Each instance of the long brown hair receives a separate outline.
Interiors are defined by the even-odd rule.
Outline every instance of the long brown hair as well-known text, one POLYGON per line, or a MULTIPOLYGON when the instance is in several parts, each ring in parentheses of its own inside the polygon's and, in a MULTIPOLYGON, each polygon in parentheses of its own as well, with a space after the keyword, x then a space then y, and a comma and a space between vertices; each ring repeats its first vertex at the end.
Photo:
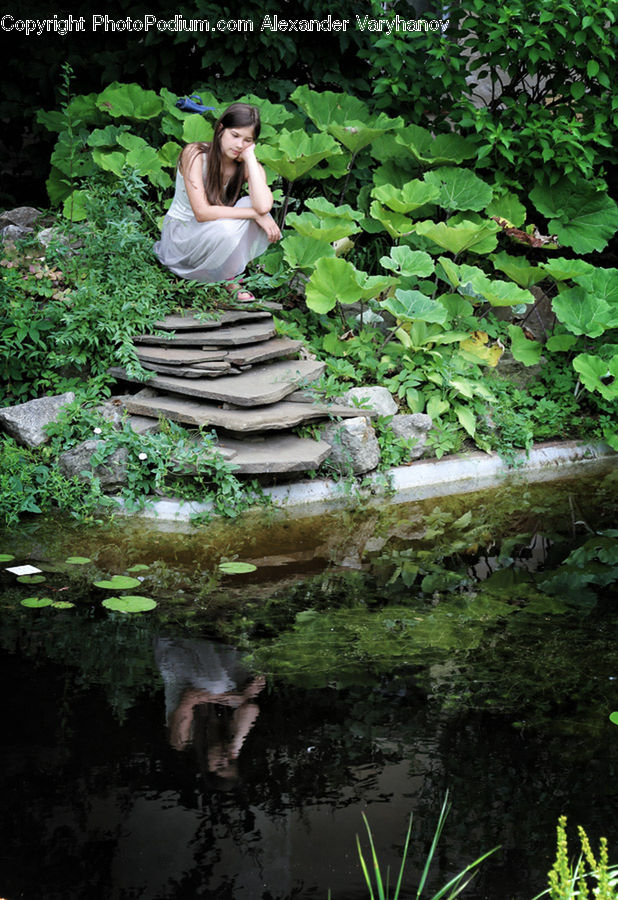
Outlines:
POLYGON ((261 126, 259 111, 255 106, 243 103, 233 103, 224 112, 215 125, 213 139, 210 143, 198 142, 188 145, 189 154, 182 153, 179 162, 179 169, 182 173, 183 158, 188 166, 197 154, 207 154, 208 162, 204 186, 207 199, 211 205, 220 205, 233 206, 238 199, 243 184, 246 179, 244 162, 237 166, 237 170, 224 187, 221 150, 220 143, 223 130, 227 128, 252 127, 255 142, 258 138, 261 126))

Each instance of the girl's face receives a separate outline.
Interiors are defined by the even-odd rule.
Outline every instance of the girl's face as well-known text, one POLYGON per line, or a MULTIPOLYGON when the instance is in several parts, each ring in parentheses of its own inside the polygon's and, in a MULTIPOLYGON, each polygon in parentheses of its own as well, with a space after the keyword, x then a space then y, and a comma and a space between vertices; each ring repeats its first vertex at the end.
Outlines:
POLYGON ((222 158, 232 160, 238 160, 241 152, 255 140, 253 126, 236 127, 224 128, 221 133, 220 140, 220 146, 222 158))

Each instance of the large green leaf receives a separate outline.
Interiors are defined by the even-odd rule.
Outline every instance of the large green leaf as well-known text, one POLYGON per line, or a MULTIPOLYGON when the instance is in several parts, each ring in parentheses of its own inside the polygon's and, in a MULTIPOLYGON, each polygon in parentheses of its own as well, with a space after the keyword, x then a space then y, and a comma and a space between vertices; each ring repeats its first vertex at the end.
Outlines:
POLYGON ((136 595, 131 597, 126 595, 120 598, 114 597, 107 598, 102 601, 102 605, 110 610, 128 614, 139 613, 152 610, 157 606, 157 602, 151 598, 136 595))
POLYGON ((530 366, 537 364, 540 360, 542 349, 542 345, 537 341, 527 339, 526 335, 521 327, 511 324, 508 327, 508 331, 511 342, 511 351, 514 358, 525 365, 530 366))
POLYGON ((578 259, 569 260, 563 257, 547 260, 539 265, 553 278, 558 281, 565 281, 570 280, 578 276, 587 274, 593 270, 594 266, 584 260, 578 259))
POLYGON ((86 220, 87 216, 86 203, 87 192, 83 190, 75 190, 64 200, 63 207, 63 216, 73 222, 86 220))
POLYGON ((265 145, 260 148, 260 160, 279 175, 290 181, 294 181, 310 173, 321 161, 344 156, 339 146, 330 135, 322 133, 308 135, 304 130, 289 132, 284 129, 279 133, 276 146, 265 145))
POLYGON ((96 173, 97 169, 85 144, 87 135, 84 131, 78 136, 71 137, 67 132, 62 132, 59 137, 54 147, 51 157, 51 163, 53 167, 59 170, 72 179, 79 177, 87 177, 96 173))
POLYGON ((586 291, 580 285, 562 292, 552 300, 552 308, 557 317, 569 331, 577 335, 586 335, 592 338, 600 337, 608 328, 618 324, 618 310, 614 313, 606 301, 597 298, 586 291))
POLYGON ((549 231, 556 234, 560 243, 571 247, 581 254, 602 250, 618 229, 618 204, 604 192, 597 190, 587 182, 581 181, 574 185, 570 180, 565 178, 552 185, 538 185, 530 192, 530 198, 538 210, 549 219, 548 225, 549 231))
POLYGON ((115 175, 120 176, 126 162, 126 154, 118 150, 109 151, 100 149, 99 147, 95 147, 92 152, 93 159, 98 166, 104 170, 113 172, 115 175))
POLYGON ((376 200, 371 202, 370 213, 371 217, 381 223, 392 238, 397 239, 412 232, 413 224, 411 220, 400 213, 395 212, 385 207, 376 200))
POLYGON ((354 154, 388 131, 402 124, 402 119, 394 120, 383 113, 367 122, 356 120, 348 120, 344 123, 330 123, 327 127, 327 131, 354 154))
POLYGON ((347 205, 337 206, 322 198, 307 201, 307 205, 311 211, 300 214, 289 213, 285 223, 290 225, 301 235, 316 238, 323 241, 332 242, 356 233, 361 230, 357 222, 362 215, 347 205))
POLYGON ((163 188, 171 186, 172 182, 168 173, 164 171, 161 159, 156 149, 150 145, 140 136, 128 133, 118 135, 118 143, 128 151, 126 155, 126 164, 136 169, 139 174, 148 178, 155 185, 163 188))
POLYGON ((491 201, 493 194, 492 188, 470 170, 452 167, 439 167, 425 175, 425 181, 429 184, 433 184, 439 191, 439 205, 445 209, 454 210, 483 210, 491 201))
POLYGON ((103 147, 108 148, 116 145, 118 135, 128 130, 128 126, 124 125, 108 125, 104 128, 94 129, 88 137, 87 142, 90 147, 103 147))
POLYGON ((418 234, 428 238, 440 247, 452 253, 456 256, 467 249, 473 252, 486 252, 487 242, 491 242, 490 250, 496 246, 497 240, 495 236, 497 225, 492 221, 486 221, 481 224, 467 221, 452 225, 445 222, 422 221, 414 223, 413 230, 418 234))
POLYGON ((198 142, 207 142, 211 140, 213 136, 213 126, 201 114, 189 114, 184 119, 182 126, 182 140, 187 143, 198 142))
POLYGON ((320 128, 326 128, 332 123, 345 124, 346 121, 355 120, 367 123, 371 117, 367 105, 361 100, 350 94, 328 91, 317 92, 305 85, 301 85, 295 89, 290 98, 320 128))
POLYGON ((332 309, 337 302, 348 304, 374 298, 393 284, 394 279, 375 276, 371 277, 358 270, 349 262, 340 258, 322 258, 317 264, 306 286, 306 301, 309 308, 319 313, 325 313, 332 309))
POLYGON ((574 280, 597 299, 601 299, 605 301, 611 306, 618 308, 618 269, 614 268, 609 269, 597 268, 584 274, 575 276, 574 280))
POLYGON ((526 218, 526 209, 515 194, 507 191, 506 193, 494 198, 485 209, 485 212, 488 217, 497 217, 505 220, 511 225, 518 228, 522 226, 526 218))
POLYGON ((126 84, 115 82, 104 89, 97 99, 96 104, 100 110, 114 117, 125 117, 143 120, 156 117, 164 110, 163 101, 153 90, 146 90, 134 83, 126 84))
POLYGON ((424 205, 438 201, 440 194, 440 189, 439 185, 415 179, 406 183, 403 188, 398 189, 391 185, 386 184, 374 187, 371 193, 380 203, 384 204, 392 210, 401 214, 408 214, 424 205))
POLYGON ((425 322, 443 324, 447 321, 448 315, 446 308, 437 301, 416 290, 406 290, 398 289, 393 296, 383 301, 381 305, 399 320, 406 321, 420 320, 425 322))
POLYGON ((477 152, 473 143, 456 134, 440 134, 434 138, 428 130, 416 125, 411 125, 398 131, 396 139, 417 161, 425 166, 437 166, 452 163, 460 163, 464 160, 473 158, 477 152))
POLYGON ((390 255, 381 257, 380 262, 383 267, 404 277, 418 276, 423 278, 428 277, 435 271, 435 265, 430 255, 423 251, 413 250, 407 245, 397 246, 391 248, 390 255))
POLYGON ((591 392, 596 390, 606 399, 612 401, 618 399, 618 355, 609 360, 588 354, 580 354, 573 359, 573 366, 579 374, 581 382, 591 392))
MULTIPOLYGON (((528 290, 520 288, 514 283, 491 279, 478 267, 465 265, 457 266, 451 263, 449 267, 449 278, 456 278, 458 282, 452 286, 457 287, 460 293, 475 300, 484 299, 493 306, 509 306, 532 303, 534 299, 528 290)), ((445 263, 444 257, 439 259, 443 267, 445 263)))
POLYGON ((398 189, 402 189, 405 185, 413 179, 417 169, 416 163, 411 160, 402 160, 400 157, 396 159, 391 159, 376 167, 372 173, 372 179, 375 186, 380 186, 389 184, 398 189))
POLYGON ((288 234, 281 243, 284 257, 292 268, 308 272, 312 270, 320 259, 335 256, 335 250, 330 243, 309 236, 298 234, 288 234))
POLYGON ((525 257, 514 257, 503 251, 490 256, 494 266, 502 271, 514 281, 522 287, 529 287, 537 283, 546 277, 546 272, 541 268, 537 266, 531 266, 525 257))
POLYGON ((105 579, 100 581, 94 582, 95 586, 105 589, 118 590, 123 590, 139 586, 141 582, 137 579, 129 576, 114 575, 109 579, 105 579))

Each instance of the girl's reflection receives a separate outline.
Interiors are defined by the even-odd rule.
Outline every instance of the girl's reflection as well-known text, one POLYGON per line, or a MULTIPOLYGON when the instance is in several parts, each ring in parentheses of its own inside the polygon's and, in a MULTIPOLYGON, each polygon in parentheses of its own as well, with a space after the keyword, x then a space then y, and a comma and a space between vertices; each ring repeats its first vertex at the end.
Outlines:
POLYGON ((194 744, 203 772, 212 774, 214 784, 220 787, 232 786, 238 777, 237 760, 244 741, 259 715, 259 708, 254 700, 266 684, 263 676, 253 677, 242 663, 240 652, 234 648, 206 640, 158 638, 155 647, 155 659, 165 685, 166 718, 170 731, 170 743, 176 749, 181 750, 194 744))

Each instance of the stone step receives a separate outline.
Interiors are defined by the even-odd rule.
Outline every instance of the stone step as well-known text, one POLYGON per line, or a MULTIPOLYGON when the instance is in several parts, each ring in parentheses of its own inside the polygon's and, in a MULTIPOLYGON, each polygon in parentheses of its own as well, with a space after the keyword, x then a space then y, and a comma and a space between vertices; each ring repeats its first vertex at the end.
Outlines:
POLYGON ((204 350, 193 348, 181 348, 170 346, 154 346, 140 345, 135 348, 137 357, 146 368, 147 363, 164 365, 168 367, 181 366, 198 366, 224 360, 229 364, 243 366, 267 361, 292 355, 298 351, 302 345, 302 341, 276 337, 265 341, 237 348, 204 350))
POLYGON ((229 362, 225 361, 215 361, 207 363, 202 363, 195 366, 167 365, 156 362, 148 362, 142 361, 142 366, 147 370, 162 374, 172 375, 176 377, 192 378, 207 377, 213 378, 228 374, 238 374, 240 370, 231 366, 229 362))
MULTIPOLYGON (((152 396, 143 396, 146 392, 123 399, 123 406, 129 413, 144 416, 150 416, 156 419, 161 415, 175 422, 196 426, 210 426, 236 433, 253 433, 262 431, 288 429, 308 421, 337 417, 342 418, 357 417, 360 410, 337 404, 308 403, 290 402, 286 399, 270 405, 251 408, 222 408, 212 403, 163 394, 152 396)), ((363 415, 372 416, 377 415, 373 410, 363 411, 363 415)))
POLYGON ((229 350, 226 360, 235 365, 250 365, 275 359, 290 356, 298 352, 302 346, 302 341, 281 337, 277 337, 260 343, 229 350))
POLYGON ((155 327, 160 329, 177 331, 194 330, 201 331, 207 329, 219 328, 236 323, 244 323, 255 320, 264 319, 272 319, 271 313, 266 310, 252 309, 250 310, 230 310, 201 317, 193 315, 194 310, 188 310, 183 314, 171 314, 156 322, 155 327))
POLYGON ((198 348, 178 348, 170 346, 139 346, 135 348, 138 359, 143 363, 160 363, 170 366, 192 365, 224 360, 229 351, 225 349, 202 350, 198 348))
POLYGON ((134 337, 134 343, 139 344, 158 345, 178 347, 233 347, 265 341, 275 336, 275 328, 271 317, 255 323, 197 331, 190 331, 165 335, 142 335, 134 337))
POLYGON ((236 453, 231 460, 235 474, 271 474, 305 471, 315 469, 327 458, 331 451, 331 446, 325 442, 302 438, 291 435, 279 435, 253 439, 236 440, 231 438, 220 439, 219 445, 223 450, 236 453))
MULTIPOLYGON (((220 377, 212 381, 204 378, 186 379, 169 375, 156 375, 148 381, 148 387, 201 399, 218 401, 244 407, 259 406, 274 403, 296 390, 300 385, 314 381, 323 374, 325 367, 323 363, 312 360, 276 361, 268 365, 256 366, 249 371, 238 375, 220 377)), ((121 380, 144 384, 141 380, 135 377, 130 377, 123 368, 113 367, 108 370, 110 375, 121 380)))

